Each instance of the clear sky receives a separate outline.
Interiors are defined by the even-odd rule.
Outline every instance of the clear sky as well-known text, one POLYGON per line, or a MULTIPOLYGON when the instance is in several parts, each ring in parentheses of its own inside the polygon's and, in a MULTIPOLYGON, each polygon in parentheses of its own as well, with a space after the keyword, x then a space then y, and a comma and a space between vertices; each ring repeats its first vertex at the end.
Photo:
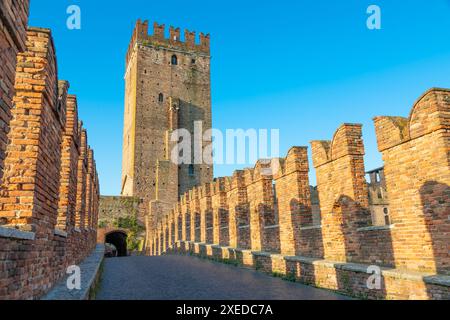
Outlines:
MULTIPOLYGON (((102 195, 120 194, 125 55, 135 22, 139 18, 211 34, 212 68, 213 126, 219 129, 280 129, 281 155, 285 154, 291 146, 309 146, 310 140, 329 140, 342 123, 363 123, 366 149, 366 166, 369 170, 383 165, 378 152, 372 118, 378 115, 407 116, 414 102, 423 92, 432 87, 450 87, 450 0, 421 1, 417 0, 355 0, 337 1, 327 0, 253 1, 233 0, 215 1, 91 0, 31 0, 30 25, 51 28, 56 44, 60 79, 70 80, 72 93, 78 96, 80 115, 88 131, 90 145, 94 148, 100 177, 102 195), (367 6, 377 4, 382 9, 382 30, 367 30, 367 6), (82 30, 70 30, 66 27, 67 7, 74 4, 81 8, 82 30)), ((235 166, 219 166, 215 168, 216 177, 231 175, 235 166)), ((315 183, 315 172, 311 170, 311 181, 315 183)))

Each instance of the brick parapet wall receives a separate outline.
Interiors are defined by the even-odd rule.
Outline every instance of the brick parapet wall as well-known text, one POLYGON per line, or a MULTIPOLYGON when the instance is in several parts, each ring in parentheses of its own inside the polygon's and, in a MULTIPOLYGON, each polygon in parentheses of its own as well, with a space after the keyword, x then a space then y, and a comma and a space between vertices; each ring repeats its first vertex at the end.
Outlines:
MULTIPOLYGON (((6 131, 8 135, 0 192, 0 299, 37 299, 47 292, 65 274, 67 266, 80 263, 95 247, 96 225, 96 217, 99 187, 95 161, 91 161, 92 184, 93 191, 91 202, 91 230, 84 232, 76 229, 77 169, 80 144, 80 129, 75 96, 68 95, 69 84, 65 81, 58 81, 55 50, 50 29, 28 28, 26 46, 17 56, 15 82, 14 107, 11 111, 11 120, 6 131)), ((20 16, 28 11, 28 2, 18 0, 9 10, 0 12, 20 16)), ((0 6, 9 5, 9 1, 2 2, 0 6)), ((4 53, 0 53, 1 59, 5 59, 4 53)))
POLYGON ((191 224, 190 233, 191 240, 196 242, 200 242, 200 224, 201 220, 200 213, 200 195, 199 190, 198 188, 194 188, 188 193, 190 194, 189 211, 191 212, 190 219, 190 226, 191 224))
MULTIPOLYGON (((449 255, 448 251, 449 235, 448 228, 450 163, 449 158, 449 136, 450 89, 432 89, 420 98, 414 106, 409 118, 389 117, 376 117, 375 122, 379 144, 385 163, 386 190, 389 194, 391 223, 384 226, 373 224, 370 212, 368 184, 365 178, 364 157, 365 152, 362 136, 362 126, 357 124, 344 124, 336 132, 331 141, 312 141, 313 164, 316 170, 320 208, 320 224, 316 223, 312 213, 311 189, 309 185, 307 147, 293 147, 286 157, 272 162, 270 166, 267 161, 259 161, 254 168, 235 172, 233 177, 220 178, 185 195, 175 207, 174 213, 178 218, 178 237, 166 239, 159 232, 166 230, 163 219, 160 228, 154 231, 156 244, 150 241, 149 246, 158 250, 149 251, 159 255, 174 247, 175 239, 184 242, 203 243, 208 247, 201 250, 217 251, 238 250, 247 261, 264 260, 267 254, 258 255, 257 252, 270 252, 269 256, 300 256, 319 261, 332 261, 335 265, 330 269, 322 268, 320 272, 333 272, 338 264, 347 265, 358 264, 384 267, 406 274, 419 272, 427 277, 436 273, 441 277, 448 275, 449 255), (200 211, 200 237, 190 229, 199 221, 191 218, 192 211, 200 211), (212 234, 208 223, 208 211, 213 212, 211 219, 212 234), (251 258, 247 252, 254 252, 256 257, 251 258)), ((427 281, 406 282, 395 277, 388 277, 384 280, 391 286, 386 292, 376 295, 388 298, 399 298, 407 296, 407 289, 417 293, 417 297, 439 298, 448 295, 448 286, 430 289, 427 281), (401 291, 399 295, 394 294, 397 289, 401 291)), ((352 289, 373 298, 359 283, 352 289)), ((314 277, 314 268, 305 266, 305 277, 314 277)), ((348 271, 344 276, 354 275, 358 280, 359 275, 348 271)))
POLYGON ((288 153, 287 158, 280 162, 280 168, 275 175, 275 180, 277 196, 281 194, 278 200, 278 206, 279 216, 281 253, 287 255, 322 255, 321 251, 314 253, 309 247, 307 242, 310 240, 315 241, 321 240, 314 237, 309 237, 305 238, 302 227, 310 227, 314 224, 312 218, 311 197, 309 179, 309 165, 308 161, 307 148, 292 148, 288 153), (282 195, 290 195, 288 197, 282 195))
POLYGON ((230 246, 233 247, 250 248, 250 210, 248 204, 247 191, 244 173, 244 171, 236 171, 230 180, 227 194, 229 206, 229 228, 230 246))
POLYGON ((365 177, 364 158, 364 147, 362 137, 362 126, 355 124, 344 124, 336 132, 332 141, 312 141, 313 160, 316 171, 321 214, 322 236, 322 240, 325 259, 344 262, 371 262, 392 265, 392 258, 389 254, 391 250, 384 254, 384 247, 377 246, 377 240, 381 240, 386 246, 390 247, 389 231, 380 230, 364 232, 359 231, 371 226, 371 216, 368 209, 369 203, 367 184, 365 177))
POLYGON ((86 228, 88 231, 92 229, 93 225, 93 214, 91 204, 92 206, 93 188, 93 151, 89 146, 88 148, 88 153, 86 176, 86 187, 85 206, 85 210, 86 220, 85 224, 86 228))
POLYGON ((213 229, 213 242, 216 244, 220 244, 225 246, 229 245, 228 228, 228 208, 226 186, 226 178, 217 178, 212 184, 212 199, 213 229))
MULTIPOLYGON (((201 227, 200 234, 201 242, 208 243, 213 242, 213 237, 212 232, 213 234, 212 210, 211 185, 212 184, 208 183, 200 187, 200 223, 201 227)), ((174 211, 176 217, 179 217, 177 208, 174 211)), ((176 236, 176 241, 180 240, 178 229, 178 233, 176 236)), ((177 229, 182 226, 178 222, 177 223, 177 229)), ((177 221, 181 218, 177 218, 176 222, 177 221)))
POLYGON ((412 270, 450 274, 450 259, 448 247, 450 239, 450 224, 448 218, 450 210, 450 172, 449 168, 450 160, 450 89, 431 89, 424 94, 414 105, 408 118, 392 117, 378 117, 374 119, 377 135, 379 149, 382 153, 385 166, 386 189, 389 195, 391 221, 395 226, 392 230, 392 247, 396 266, 412 270))
POLYGON ((61 148, 61 170, 59 195, 59 202, 57 228, 63 231, 72 231, 68 229, 75 224, 76 183, 77 175, 77 164, 79 155, 78 150, 78 145, 79 143, 76 122, 77 124, 77 104, 75 95, 67 98, 66 108, 67 106, 67 115, 61 148))
POLYGON ((79 126, 81 134, 80 145, 80 154, 78 162, 77 192, 76 213, 76 227, 80 232, 85 229, 86 223, 85 215, 86 209, 85 198, 86 200, 86 182, 87 160, 87 135, 86 130, 82 128, 82 124, 80 122, 79 126))
POLYGON ((28 32, 28 47, 25 53, 19 54, 18 58, 16 80, 16 93, 14 100, 16 106, 13 110, 10 131, 8 135, 9 143, 7 148, 0 202, 2 206, 0 215, 7 220, 7 225, 18 227, 27 231, 42 232, 49 229, 47 224, 51 224, 56 220, 57 211, 61 154, 60 148, 63 128, 65 124, 65 106, 59 100, 56 73, 56 60, 54 56, 54 49, 49 30, 32 28, 28 32), (46 221, 40 218, 46 216, 46 221))
POLYGON ((15 92, 14 86, 16 70, 17 54, 26 50, 27 27, 29 4, 29 0, 2 0, 0 3, 0 179, 2 178, 3 170, 3 162, 5 158, 5 153, 8 142, 7 136, 10 128, 11 112, 13 105, 13 99, 15 92))

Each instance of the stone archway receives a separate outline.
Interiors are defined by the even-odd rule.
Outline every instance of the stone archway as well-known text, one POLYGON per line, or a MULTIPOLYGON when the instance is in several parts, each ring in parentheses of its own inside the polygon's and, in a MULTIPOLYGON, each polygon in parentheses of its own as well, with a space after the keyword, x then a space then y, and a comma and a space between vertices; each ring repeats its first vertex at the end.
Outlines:
POLYGON ((128 237, 126 232, 121 230, 118 230, 107 233, 105 236, 105 243, 109 243, 113 245, 114 245, 117 250, 117 256, 120 257, 124 257, 128 255, 127 244, 127 237, 128 237))

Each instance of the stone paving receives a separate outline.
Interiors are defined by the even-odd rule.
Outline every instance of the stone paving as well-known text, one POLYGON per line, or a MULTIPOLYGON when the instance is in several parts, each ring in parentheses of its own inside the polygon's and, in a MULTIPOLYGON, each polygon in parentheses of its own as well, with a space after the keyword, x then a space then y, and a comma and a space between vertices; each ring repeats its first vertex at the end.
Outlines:
POLYGON ((100 288, 97 295, 97 300, 344 300, 349 298, 332 292, 307 286, 297 283, 290 282, 251 270, 213 262, 192 257, 175 256, 145 257, 130 257, 106 259, 100 288))

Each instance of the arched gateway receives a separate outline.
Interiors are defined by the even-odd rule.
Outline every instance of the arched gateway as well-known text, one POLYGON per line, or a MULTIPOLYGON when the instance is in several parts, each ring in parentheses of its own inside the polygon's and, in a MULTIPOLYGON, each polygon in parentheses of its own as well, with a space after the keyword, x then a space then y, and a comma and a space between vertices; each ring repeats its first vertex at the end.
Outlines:
POLYGON ((127 244, 127 240, 128 236, 126 232, 123 230, 115 230, 109 232, 105 234, 104 242, 107 244, 111 244, 116 248, 118 257, 123 257, 128 255, 127 244))

